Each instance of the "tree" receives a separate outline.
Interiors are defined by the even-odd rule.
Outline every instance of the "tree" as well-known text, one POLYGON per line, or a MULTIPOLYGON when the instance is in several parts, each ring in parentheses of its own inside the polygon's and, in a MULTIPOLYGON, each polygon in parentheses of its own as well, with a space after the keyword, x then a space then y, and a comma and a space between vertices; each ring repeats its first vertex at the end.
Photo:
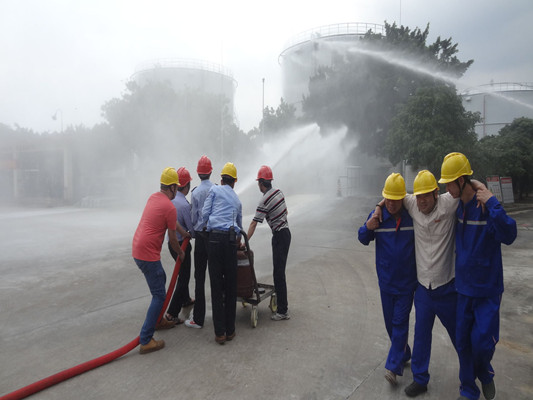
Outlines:
POLYGON ((295 106, 287 103, 281 97, 280 104, 275 111, 273 107, 266 107, 263 111, 263 118, 260 123, 260 131, 266 136, 275 136, 282 132, 292 128, 298 123, 295 106))
POLYGON ((518 193, 518 198, 521 199, 528 196, 529 192, 533 189, 533 119, 527 118, 517 118, 511 124, 506 126, 500 130, 499 135, 486 137, 480 140, 478 146, 478 152, 479 168, 476 167, 481 176, 495 175, 504 176, 511 176, 514 188, 518 193))
POLYGON ((477 140, 474 127, 479 118, 477 114, 465 111, 461 99, 456 93, 455 89, 447 85, 424 87, 417 90, 414 96, 410 97, 405 105, 400 106, 399 110, 392 121, 390 133, 385 146, 388 157, 392 164, 405 160, 416 169, 420 167, 429 168, 437 177, 443 157, 451 151, 460 151, 466 154, 471 153, 477 140))
POLYGON ((453 45, 451 39, 443 40, 439 37, 433 44, 427 45, 426 41, 429 33, 429 24, 423 32, 418 28, 411 31, 408 27, 392 25, 385 23, 386 35, 369 32, 347 52, 334 57, 331 65, 320 68, 315 76, 309 80, 309 95, 304 98, 302 109, 306 119, 316 121, 321 128, 326 127, 343 125, 347 126, 350 134, 358 137, 360 150, 372 155, 385 156, 385 143, 390 131, 390 124, 400 105, 405 103, 420 87, 442 86, 444 81, 453 86, 450 81, 463 75, 473 61, 461 62, 455 55, 457 51, 457 44, 453 45))
POLYGON ((242 137, 242 132, 233 123, 233 113, 226 98, 197 90, 184 89, 176 92, 169 84, 160 82, 150 82, 142 86, 130 81, 126 86, 126 91, 120 99, 114 98, 102 107, 103 115, 108 122, 114 134, 121 138, 123 145, 142 160, 155 159, 162 159, 187 161, 188 156, 195 157, 201 154, 208 154, 212 157, 225 157, 233 151, 229 144, 235 135, 242 137))

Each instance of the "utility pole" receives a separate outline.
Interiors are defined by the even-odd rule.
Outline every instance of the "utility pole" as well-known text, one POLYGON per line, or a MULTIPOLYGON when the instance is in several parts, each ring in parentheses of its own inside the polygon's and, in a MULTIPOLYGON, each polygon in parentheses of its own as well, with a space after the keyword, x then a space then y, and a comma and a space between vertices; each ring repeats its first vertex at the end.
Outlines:
POLYGON ((261 124, 261 135, 263 143, 263 146, 265 141, 264 138, 264 118, 265 114, 264 112, 265 106, 264 102, 265 86, 265 78, 262 78, 262 110, 261 117, 262 115, 261 124))

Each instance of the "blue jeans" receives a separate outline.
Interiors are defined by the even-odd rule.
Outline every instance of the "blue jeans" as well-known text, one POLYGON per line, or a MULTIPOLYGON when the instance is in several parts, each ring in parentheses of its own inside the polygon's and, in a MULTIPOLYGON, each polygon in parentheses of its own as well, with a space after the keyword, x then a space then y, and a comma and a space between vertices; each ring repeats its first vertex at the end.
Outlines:
POLYGON ((152 300, 148 309, 145 320, 140 333, 140 344, 143 345, 148 344, 152 338, 155 330, 155 326, 165 300, 166 292, 165 288, 166 280, 166 275, 161 263, 161 261, 146 261, 134 259, 137 265, 144 275, 151 293, 152 295, 152 300))

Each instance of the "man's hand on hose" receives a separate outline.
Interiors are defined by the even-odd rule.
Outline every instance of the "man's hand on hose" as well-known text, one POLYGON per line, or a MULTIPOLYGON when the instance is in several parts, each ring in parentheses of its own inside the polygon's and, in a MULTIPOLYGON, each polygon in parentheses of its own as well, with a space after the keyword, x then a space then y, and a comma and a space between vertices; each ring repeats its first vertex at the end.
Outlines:
POLYGON ((179 250, 178 255, 181 261, 184 261, 185 256, 185 252, 183 251, 181 247, 179 247, 179 250))

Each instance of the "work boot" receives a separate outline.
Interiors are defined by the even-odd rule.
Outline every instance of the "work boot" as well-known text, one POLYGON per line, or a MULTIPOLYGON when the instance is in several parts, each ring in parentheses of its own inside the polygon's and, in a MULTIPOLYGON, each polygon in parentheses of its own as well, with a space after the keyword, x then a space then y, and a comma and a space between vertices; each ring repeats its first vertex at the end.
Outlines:
POLYGON ((160 322, 156 324, 155 329, 156 330, 163 330, 173 328, 176 324, 175 322, 171 321, 170 321, 164 317, 163 317, 160 322))
POLYGON ((482 383, 482 391, 484 396, 486 400, 491 400, 495 398, 495 394, 496 392, 494 380, 491 380, 489 383, 485 384, 482 383))
POLYGON ((408 397, 415 397, 422 393, 427 392, 427 385, 422 385, 418 383, 414 380, 410 385, 405 388, 405 392, 408 397))
POLYGON ((396 386, 398 382, 397 383, 396 375, 395 373, 387 369, 386 370, 385 374, 385 378, 392 386, 396 386))
POLYGON ((152 352, 157 351, 163 348, 164 348, 165 344, 164 340, 156 340, 152 338, 149 343, 140 346, 140 354, 146 354, 152 352))

